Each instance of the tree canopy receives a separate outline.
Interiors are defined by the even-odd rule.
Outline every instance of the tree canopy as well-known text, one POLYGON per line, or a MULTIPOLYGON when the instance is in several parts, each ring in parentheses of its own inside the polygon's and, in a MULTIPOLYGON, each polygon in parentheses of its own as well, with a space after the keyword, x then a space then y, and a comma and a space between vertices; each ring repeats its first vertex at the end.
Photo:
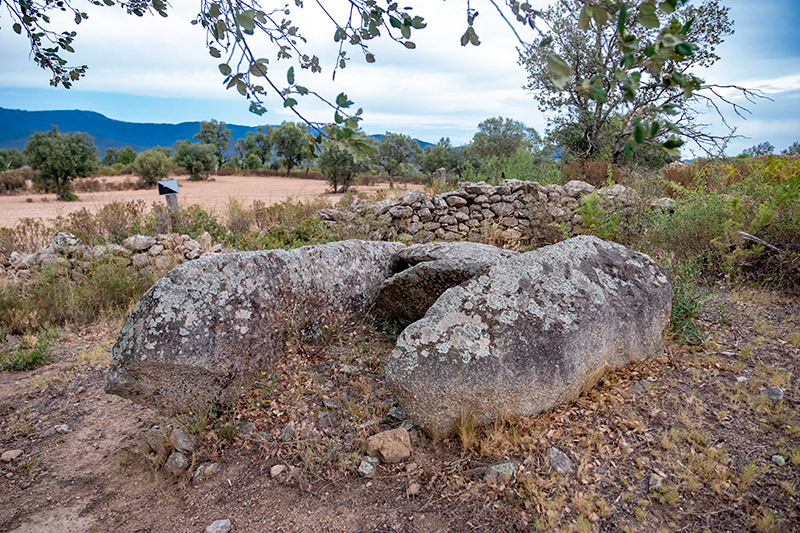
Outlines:
POLYGON ((214 146, 214 151, 217 161, 217 166, 220 168, 225 161, 227 151, 232 141, 231 131, 224 122, 220 122, 214 119, 200 122, 200 131, 192 137, 203 143, 214 146))
POLYGON ((474 134, 471 149, 474 156, 481 158, 492 156, 510 157, 520 148, 530 150, 541 141, 538 133, 521 122, 509 118, 497 117, 492 117, 481 122, 478 126, 478 131, 474 134))
MULTIPOLYGON (((393 0, 301 1, 267 9, 250 0, 201 0, 197 17, 191 22, 206 31, 206 45, 210 55, 220 60, 218 68, 227 89, 235 89, 250 102, 250 109, 258 115, 266 111, 265 100, 269 92, 317 132, 315 140, 320 143, 324 134, 338 141, 350 142, 356 136, 362 112, 343 92, 332 99, 296 82, 295 67, 321 73, 324 67, 316 50, 311 49, 299 25, 291 20, 294 9, 316 9, 332 26, 333 44, 338 50, 331 73, 335 74, 357 55, 369 64, 377 60, 369 46, 374 38, 389 39, 409 49, 417 47, 411 37, 427 25, 421 15, 393 0), (310 96, 317 98, 333 110, 333 121, 328 125, 308 120, 297 110, 299 99, 310 96)), ((688 0, 633 0, 619 3, 602 0, 561 0, 573 13, 572 25, 587 31, 594 25, 615 36, 612 78, 584 77, 555 42, 557 33, 530 3, 513 0, 488 0, 506 21, 524 49, 534 46, 542 52, 554 88, 563 89, 572 81, 582 88, 588 98, 600 102, 619 91, 627 101, 635 101, 643 80, 649 75, 658 83, 683 90, 687 99, 703 84, 697 77, 685 74, 687 62, 704 51, 692 41, 692 24, 681 22, 675 11, 688 0)), ((68 65, 77 34, 74 30, 55 27, 65 19, 49 16, 58 10, 72 13, 76 26, 90 17, 78 7, 80 0, 27 0, 23 2, 0 0, 11 20, 11 29, 29 39, 32 59, 51 74, 51 85, 69 87, 86 74, 87 65, 68 65)), ((667 116, 683 103, 654 102, 641 117, 636 117, 628 149, 664 127, 679 129, 667 116)), ((88 0, 93 7, 118 6, 134 16, 149 14, 168 15, 168 4, 163 0, 88 0)), ((478 11, 467 1, 459 7, 465 10, 467 28, 461 38, 461 46, 480 45, 477 26, 478 11)), ((674 150, 680 141, 669 138, 663 145, 674 150)))
POLYGON ((192 143, 187 140, 176 142, 174 153, 174 160, 176 164, 185 167, 190 175, 190 180, 194 181, 201 180, 203 172, 207 172, 213 169, 217 161, 215 153, 215 146, 207 143, 192 143))
POLYGON ((595 17, 585 18, 586 10, 576 3, 558 2, 544 11, 542 17, 552 31, 528 49, 521 60, 528 72, 528 89, 535 95, 541 110, 553 115, 550 126, 569 157, 607 157, 616 163, 633 154, 636 145, 662 143, 676 155, 681 142, 675 135, 679 133, 707 152, 719 150, 728 137, 708 134, 704 125, 697 122, 692 102, 707 104, 721 114, 719 105, 728 101, 720 95, 717 86, 706 84, 692 72, 696 69, 709 67, 719 60, 714 48, 733 32, 728 8, 713 0, 673 7, 659 5, 658 9, 671 10, 671 23, 678 33, 666 33, 656 25, 657 19, 646 18, 655 4, 642 0, 630 0, 626 5, 630 14, 638 13, 638 17, 629 16, 619 20, 617 25, 603 24, 595 17), (558 53, 576 75, 562 84, 553 79, 550 69, 551 49, 558 53), (631 42, 632 34, 640 24, 645 26, 637 40, 631 42), (540 44, 546 40, 550 41, 546 48, 540 44), (642 60, 644 68, 634 68, 642 60), (632 56, 625 55, 632 46, 632 56), (672 47, 676 39, 682 42, 672 47))
POLYGON ((312 153, 308 146, 308 134, 306 125, 302 123, 284 122, 278 127, 270 129, 269 138, 277 156, 280 158, 287 171, 287 177, 293 168, 312 156, 312 153))
POLYGON ((24 153, 29 165, 36 171, 33 181, 47 190, 51 190, 57 193, 58 200, 72 200, 76 198, 72 192, 72 180, 77 177, 84 177, 97 167, 97 151, 91 139, 84 133, 77 133, 61 134, 57 127, 53 126, 49 132, 33 134, 27 144, 24 153))
POLYGON ((409 164, 414 162, 422 153, 420 146, 417 142, 407 135, 387 132, 381 137, 378 147, 377 153, 380 164, 387 173, 389 177, 390 188, 394 187, 394 178, 400 171, 403 164, 409 164))

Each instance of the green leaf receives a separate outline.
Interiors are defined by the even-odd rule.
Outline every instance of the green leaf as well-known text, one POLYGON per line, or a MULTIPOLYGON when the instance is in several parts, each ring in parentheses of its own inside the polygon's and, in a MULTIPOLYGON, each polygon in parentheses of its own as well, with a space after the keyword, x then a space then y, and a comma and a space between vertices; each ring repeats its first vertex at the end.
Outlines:
POLYGON ((633 141, 629 140, 624 145, 623 149, 624 155, 628 158, 632 157, 634 153, 636 145, 637 144, 633 141))
POLYGON ((587 94, 589 98, 595 101, 603 103, 607 101, 607 92, 602 86, 598 84, 590 88, 587 94))
POLYGON ((390 21, 390 25, 393 27, 398 28, 398 29, 402 27, 402 24, 400 20, 393 16, 389 16, 390 21))
POLYGON ((641 122, 637 122, 634 127, 634 139, 637 144, 641 144, 644 140, 645 136, 645 129, 641 122))
POLYGON ((598 27, 602 27, 607 23, 608 19, 608 12, 602 7, 598 5, 594 7, 593 12, 593 17, 598 26, 598 27))
POLYGON ((231 73, 231 69, 229 65, 225 63, 219 65, 219 69, 222 74, 226 76, 230 75, 231 73))
POLYGON ((298 94, 303 95, 307 95, 309 91, 308 90, 306 87, 297 85, 299 86, 294 87, 298 94))
POLYGON ((651 137, 655 137, 658 133, 660 129, 660 124, 658 121, 654 121, 651 125, 650 131, 651 137))
POLYGON ((682 56, 691 56, 698 47, 696 44, 683 42, 679 44, 675 47, 675 53, 676 53, 682 56))
POLYGON ((242 96, 246 96, 247 91, 246 90, 246 85, 241 81, 237 81, 236 85, 237 89, 237 90, 242 96))
POLYGON ((587 5, 584 5, 579 16, 578 25, 580 29, 585 31, 589 28, 591 17, 590 11, 591 7, 587 5))
POLYGON ((256 76, 265 76, 267 72, 267 67, 259 62, 256 62, 250 65, 250 73, 256 76))
POLYGON ((415 43, 414 43, 410 41, 405 41, 403 42, 404 46, 408 49, 415 49, 416 47, 415 43))
POLYGON ((284 108, 296 106, 298 102, 293 98, 286 98, 283 104, 284 108))
POLYGON ((15 33, 20 34, 21 32, 21 25, 18 23, 14 23, 13 25, 13 29, 15 33))
POLYGON ((367 53, 365 56, 367 63, 374 63, 375 61, 375 56, 371 53, 367 53))
POLYGON ((215 3, 210 6, 210 7, 208 11, 207 16, 211 18, 218 18, 220 14, 220 9, 219 4, 215 3))
POLYGON ((289 85, 293 85, 295 81, 294 70, 293 66, 287 70, 287 81, 289 85))
POLYGON ((670 138, 662 144, 667 149, 674 149, 679 147, 683 145, 684 141, 673 136, 670 136, 670 138))
POLYGON ((649 3, 644 3, 639 8, 638 22, 648 28, 657 28, 660 26, 660 22, 656 13, 656 8, 655 4, 649 3))
POLYGON ((353 103, 354 102, 350 101, 345 93, 340 93, 336 98, 336 102, 337 106, 344 108, 350 107, 353 103))
POLYGON ((675 6, 669 2, 665 1, 661 1, 663 2, 660 2, 659 7, 664 13, 669 14, 673 13, 675 10, 675 6))
POLYGON ((222 56, 221 55, 220 51, 216 48, 212 46, 210 47, 209 48, 209 52, 212 57, 216 58, 220 58, 222 56))
POLYGON ((113 6, 115 4, 114 0, 104 0, 104 3, 108 6, 113 6))
POLYGON ((625 35, 626 31, 625 25, 627 20, 627 10, 628 8, 627 3, 623 2, 621 6, 618 14, 617 25, 617 30, 620 35, 625 35))
POLYGON ((252 11, 246 11, 236 15, 236 21, 240 27, 242 27, 246 33, 252 33, 255 27, 254 14, 252 11))
POLYGON ((553 41, 553 36, 548 36, 539 43, 539 47, 544 48, 550 45, 553 41))
POLYGON ((563 89, 570 80, 573 74, 572 70, 566 62, 561 57, 556 54, 548 54, 548 68, 551 74, 551 80, 556 87, 560 90, 563 89))

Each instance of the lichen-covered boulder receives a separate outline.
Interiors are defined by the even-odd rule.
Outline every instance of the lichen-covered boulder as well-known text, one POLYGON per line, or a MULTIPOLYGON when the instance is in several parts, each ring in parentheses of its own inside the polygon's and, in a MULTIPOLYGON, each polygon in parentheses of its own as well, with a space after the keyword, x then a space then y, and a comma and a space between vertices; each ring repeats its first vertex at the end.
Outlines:
POLYGON ((662 333, 669 320, 672 293, 670 281, 653 259, 616 244, 585 235, 499 262, 480 275, 459 286, 447 290, 428 311, 424 318, 404 329, 386 364, 387 380, 398 396, 403 410, 415 424, 434 434, 449 434, 459 416, 475 416, 483 425, 505 415, 531 415, 576 398, 582 390, 594 384, 608 367, 617 368, 661 351, 662 333))
POLYGON ((296 249, 233 253, 205 257, 178 266, 157 282, 138 302, 123 327, 114 347, 106 384, 106 391, 166 412, 231 401, 283 351, 287 329, 321 328, 326 320, 336 318, 337 314, 364 314, 373 304, 383 281, 394 273, 401 244, 352 240, 296 249))
POLYGON ((388 279, 381 288, 375 307, 374 314, 380 319, 402 324, 412 322, 422 318, 427 310, 447 288, 456 286, 479 274, 495 263, 519 255, 516 252, 489 245, 469 242, 433 242, 428 244, 413 245, 400 251, 399 256, 402 261, 411 266, 388 279))

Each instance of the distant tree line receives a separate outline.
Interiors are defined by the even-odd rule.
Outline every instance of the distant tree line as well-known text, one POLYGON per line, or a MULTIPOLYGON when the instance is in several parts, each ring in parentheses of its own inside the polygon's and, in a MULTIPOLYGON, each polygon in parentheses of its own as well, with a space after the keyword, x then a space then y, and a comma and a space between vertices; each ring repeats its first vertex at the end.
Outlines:
MULTIPOLYGON (((386 175, 392 187, 397 176, 431 176, 439 169, 444 169, 447 175, 466 180, 496 182, 506 178, 531 179, 546 183, 559 179, 562 165, 581 160, 582 139, 571 141, 562 126, 543 137, 535 130, 512 118, 492 117, 480 122, 470 143, 455 147, 448 137, 421 148, 419 142, 404 134, 387 132, 376 139, 362 134, 346 143, 327 138, 321 143, 314 143, 305 123, 285 122, 278 126, 261 126, 235 142, 225 123, 214 120, 201 122, 199 132, 189 139, 179 141, 172 147, 159 147, 139 153, 129 146, 120 149, 108 147, 101 159, 90 137, 84 133, 61 133, 55 126, 48 132, 33 133, 24 151, 0 149, 0 190, 24 186, 24 179, 9 178, 15 170, 28 166, 34 171, 32 177, 36 187, 47 192, 55 192, 60 200, 73 200, 72 179, 92 174, 102 168, 109 173, 128 171, 137 176, 142 186, 154 186, 157 181, 184 168, 192 180, 201 180, 222 167, 235 170, 284 169, 287 176, 297 168, 314 169, 325 175, 334 192, 346 192, 359 174, 386 175)), ((624 164, 658 169, 676 158, 659 149, 648 150, 644 142, 630 155, 623 158, 624 164)), ((747 149, 738 157, 771 155, 776 149, 770 142, 763 142, 747 149)), ((596 165, 604 181, 611 160, 600 157, 596 165)), ((785 155, 800 155, 800 142, 795 142, 781 152, 785 155)), ((609 133, 608 145, 613 144, 614 135, 609 133)), ((589 168, 583 163, 578 169, 589 168)))

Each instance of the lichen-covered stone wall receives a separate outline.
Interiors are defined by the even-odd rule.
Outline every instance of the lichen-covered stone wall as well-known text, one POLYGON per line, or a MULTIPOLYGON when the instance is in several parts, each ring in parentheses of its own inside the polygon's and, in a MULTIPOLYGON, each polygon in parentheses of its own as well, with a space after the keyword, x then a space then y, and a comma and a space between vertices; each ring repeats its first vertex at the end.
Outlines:
POLYGON ((620 185, 613 185, 597 189, 590 184, 575 180, 563 185, 542 185, 534 181, 505 180, 495 187, 486 183, 462 182, 456 190, 430 197, 420 191, 408 191, 398 199, 374 202, 358 199, 347 209, 322 209, 317 215, 329 226, 361 228, 371 240, 397 240, 405 242, 427 242, 437 240, 481 240, 481 236, 489 229, 506 240, 515 240, 536 245, 553 242, 558 233, 571 232, 581 221, 578 209, 582 199, 596 191, 602 207, 626 214, 631 214, 641 207, 641 199, 633 189, 620 185))
POLYGON ((113 244, 91 246, 83 243, 74 235, 62 232, 53 237, 49 245, 33 253, 13 252, 0 263, 0 274, 24 279, 43 266, 50 264, 59 264, 70 269, 71 276, 77 279, 91 268, 92 262, 100 258, 111 258, 124 266, 131 266, 143 275, 163 274, 173 267, 186 261, 222 252, 223 248, 221 244, 213 245, 211 236, 207 232, 194 239, 187 235, 171 234, 164 234, 156 236, 134 235, 124 240, 121 245, 113 244))

